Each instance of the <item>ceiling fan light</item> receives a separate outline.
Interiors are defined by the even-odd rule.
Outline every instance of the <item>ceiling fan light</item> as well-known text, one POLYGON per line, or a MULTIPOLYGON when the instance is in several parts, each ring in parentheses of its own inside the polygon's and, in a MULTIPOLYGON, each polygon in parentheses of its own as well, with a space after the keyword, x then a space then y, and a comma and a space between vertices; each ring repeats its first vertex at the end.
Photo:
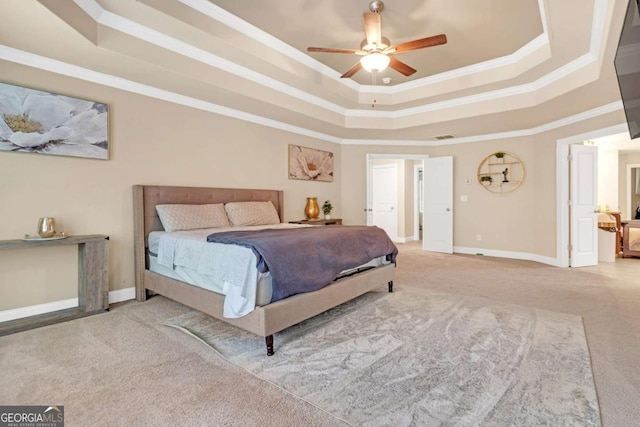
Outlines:
POLYGON ((372 53, 362 57, 360 60, 362 67, 366 70, 370 72, 375 71, 379 72, 384 70, 389 64, 390 60, 389 56, 379 53, 372 53))

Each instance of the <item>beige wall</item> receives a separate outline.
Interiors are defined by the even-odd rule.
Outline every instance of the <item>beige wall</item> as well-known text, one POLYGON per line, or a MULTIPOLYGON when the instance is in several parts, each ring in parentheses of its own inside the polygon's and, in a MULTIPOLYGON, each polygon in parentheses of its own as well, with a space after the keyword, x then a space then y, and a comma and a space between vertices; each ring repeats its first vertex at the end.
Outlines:
MULTIPOLYGON (((17 153, 0 152, 0 239, 14 239, 35 231, 36 218, 46 215, 56 217, 59 229, 71 234, 103 233, 110 235, 110 290, 133 287, 133 260, 131 186, 135 184, 155 184, 283 189, 285 193, 285 220, 302 219, 306 196, 334 200, 334 217, 342 217, 346 224, 366 224, 366 153, 413 154, 454 157, 454 246, 482 248, 556 257, 556 141, 561 138, 620 123, 620 116, 614 113, 538 135, 485 142, 432 147, 337 145, 300 136, 10 63, 2 62, 3 81, 108 103, 110 107, 110 157, 109 161, 17 153), (522 158, 526 175, 521 188, 510 194, 491 194, 475 182, 478 163, 488 154, 496 151, 509 151, 522 158), (334 151, 336 176, 333 184, 288 180, 287 175, 287 147, 290 143, 334 151), (460 195, 468 196, 468 203, 460 202, 460 195)), ((36 250, 4 250, 0 259, 0 310, 76 297, 76 252, 71 248, 44 248, 36 250)), ((412 221, 405 220, 401 235, 411 236, 412 221)), ((413 167, 406 167, 406 175, 413 175, 413 167)))
MULTIPOLYGON (((0 151, 0 239, 17 239, 28 233, 35 234, 37 219, 42 216, 55 216, 59 230, 72 234, 106 234, 110 236, 110 290, 134 287, 133 267, 132 210, 131 185, 150 184, 280 189, 284 190, 285 220, 302 219, 307 196, 316 196, 320 200, 341 201, 341 174, 337 173, 333 183, 290 180, 287 175, 287 144, 296 144, 331 151, 335 154, 335 171, 342 170, 340 146, 157 100, 1 61, 2 78, 5 82, 98 101, 109 104, 110 160, 100 160, 0 151)), ((77 297, 77 257, 75 248, 59 247, 33 250, 2 250, 0 258, 0 310, 77 297)), ((334 203, 334 217, 341 217, 341 203, 334 203)))
POLYGON ((621 114, 616 112, 532 136, 432 147, 356 145, 342 147, 342 174, 343 216, 347 222, 360 223, 367 221, 363 209, 366 204, 366 154, 417 154, 433 156, 454 156, 454 246, 461 248, 479 248, 536 255, 556 258, 557 240, 556 162, 557 140, 604 128, 621 123, 621 114), (515 154, 522 160, 525 171, 525 178, 521 186, 514 192, 503 194, 490 193, 478 184, 476 179, 478 164, 489 154, 497 151, 505 151, 515 154), (461 195, 467 195, 468 202, 461 202, 461 195), (475 240, 477 233, 481 235, 482 241, 475 240), (470 184, 465 183, 468 178, 470 184))

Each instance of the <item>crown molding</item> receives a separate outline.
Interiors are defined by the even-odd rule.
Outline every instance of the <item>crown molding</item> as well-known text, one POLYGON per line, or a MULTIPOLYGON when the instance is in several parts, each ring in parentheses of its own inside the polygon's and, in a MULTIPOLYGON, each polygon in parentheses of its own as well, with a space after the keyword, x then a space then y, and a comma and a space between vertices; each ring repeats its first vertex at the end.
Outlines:
POLYGON ((341 144, 348 145, 382 145, 387 146, 391 145, 418 146, 442 146, 469 143, 489 141, 500 139, 505 139, 532 136, 577 123, 623 109, 622 101, 616 101, 611 103, 598 107, 570 116, 531 128, 513 131, 503 132, 442 140, 374 140, 352 139, 342 139, 341 144))
POLYGON ((26 52, 0 44, 0 59, 74 78, 118 89, 185 106, 281 130, 292 133, 339 144, 342 140, 336 137, 260 116, 172 92, 107 74, 26 52))
POLYGON ((282 82, 229 61, 221 57, 135 22, 104 9, 93 0, 74 0, 75 3, 100 24, 117 31, 139 39, 175 53, 219 69, 231 74, 262 85, 332 112, 345 115, 346 109, 336 104, 293 87, 282 82))
POLYGON ((361 94, 377 94, 381 93, 394 95, 402 92, 415 90, 442 83, 447 81, 469 76, 475 74, 495 70, 500 68, 514 65, 521 61, 541 48, 549 46, 549 37, 544 33, 535 38, 512 54, 478 63, 426 77, 420 79, 391 86, 377 86, 361 85, 359 89, 361 94))
POLYGON ((618 101, 558 120, 529 129, 459 138, 449 139, 445 141, 423 140, 375 140, 345 139, 256 115, 161 89, 60 61, 23 51, 4 45, 0 45, 0 59, 15 63, 98 84, 213 113, 316 139, 338 144, 351 145, 383 145, 438 146, 526 136, 537 134, 623 109, 622 101, 618 101))
POLYGON ((330 78, 338 81, 352 89, 359 90, 360 84, 350 79, 340 79, 340 73, 316 60, 310 56, 304 53, 266 32, 245 21, 207 0, 177 0, 181 3, 223 24, 232 29, 241 33, 270 48, 275 50, 320 73, 330 78))

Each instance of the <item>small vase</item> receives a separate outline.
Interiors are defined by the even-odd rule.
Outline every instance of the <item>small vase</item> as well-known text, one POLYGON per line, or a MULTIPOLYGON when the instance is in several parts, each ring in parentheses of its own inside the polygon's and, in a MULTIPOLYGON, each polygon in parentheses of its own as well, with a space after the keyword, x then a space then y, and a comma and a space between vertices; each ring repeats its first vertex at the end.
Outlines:
POLYGON ((318 217, 320 212, 317 200, 317 197, 307 197, 307 201, 304 212, 307 219, 311 220, 319 218, 318 217))
POLYGON ((52 237, 56 234, 55 225, 55 218, 49 217, 43 217, 39 218, 37 231, 40 237, 44 238, 48 238, 52 237))
POLYGON ((331 215, 329 214, 325 214, 324 217, 326 220, 330 220, 331 219, 331 215))

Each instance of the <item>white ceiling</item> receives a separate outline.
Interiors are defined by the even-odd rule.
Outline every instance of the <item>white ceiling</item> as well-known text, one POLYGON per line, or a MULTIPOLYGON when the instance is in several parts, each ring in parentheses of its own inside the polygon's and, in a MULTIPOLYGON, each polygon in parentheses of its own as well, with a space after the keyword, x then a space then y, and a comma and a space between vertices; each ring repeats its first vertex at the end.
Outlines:
POLYGON ((255 1, 243 0, 75 0, 71 3, 54 0, 40 0, 24 8, 24 2, 9 2, 2 5, 8 19, 0 28, 0 38, 10 49, 0 47, 0 59, 19 62, 218 113, 338 143, 436 144, 483 140, 500 135, 531 134, 566 122, 621 109, 613 65, 613 58, 626 5, 614 0, 455 0, 387 0, 381 16, 383 32, 395 44, 445 32, 449 41, 445 45, 399 54, 397 58, 419 70, 409 79, 392 70, 380 75, 373 86, 370 74, 362 70, 351 79, 340 79, 340 75, 354 64, 357 56, 306 52, 308 46, 358 48, 363 37, 362 14, 368 11, 368 1, 322 0, 255 1), (455 138, 439 142, 435 136, 452 134, 455 138), (384 75, 393 78, 389 86, 379 84, 384 75), (41 42, 44 37, 57 41, 46 46, 41 42))

